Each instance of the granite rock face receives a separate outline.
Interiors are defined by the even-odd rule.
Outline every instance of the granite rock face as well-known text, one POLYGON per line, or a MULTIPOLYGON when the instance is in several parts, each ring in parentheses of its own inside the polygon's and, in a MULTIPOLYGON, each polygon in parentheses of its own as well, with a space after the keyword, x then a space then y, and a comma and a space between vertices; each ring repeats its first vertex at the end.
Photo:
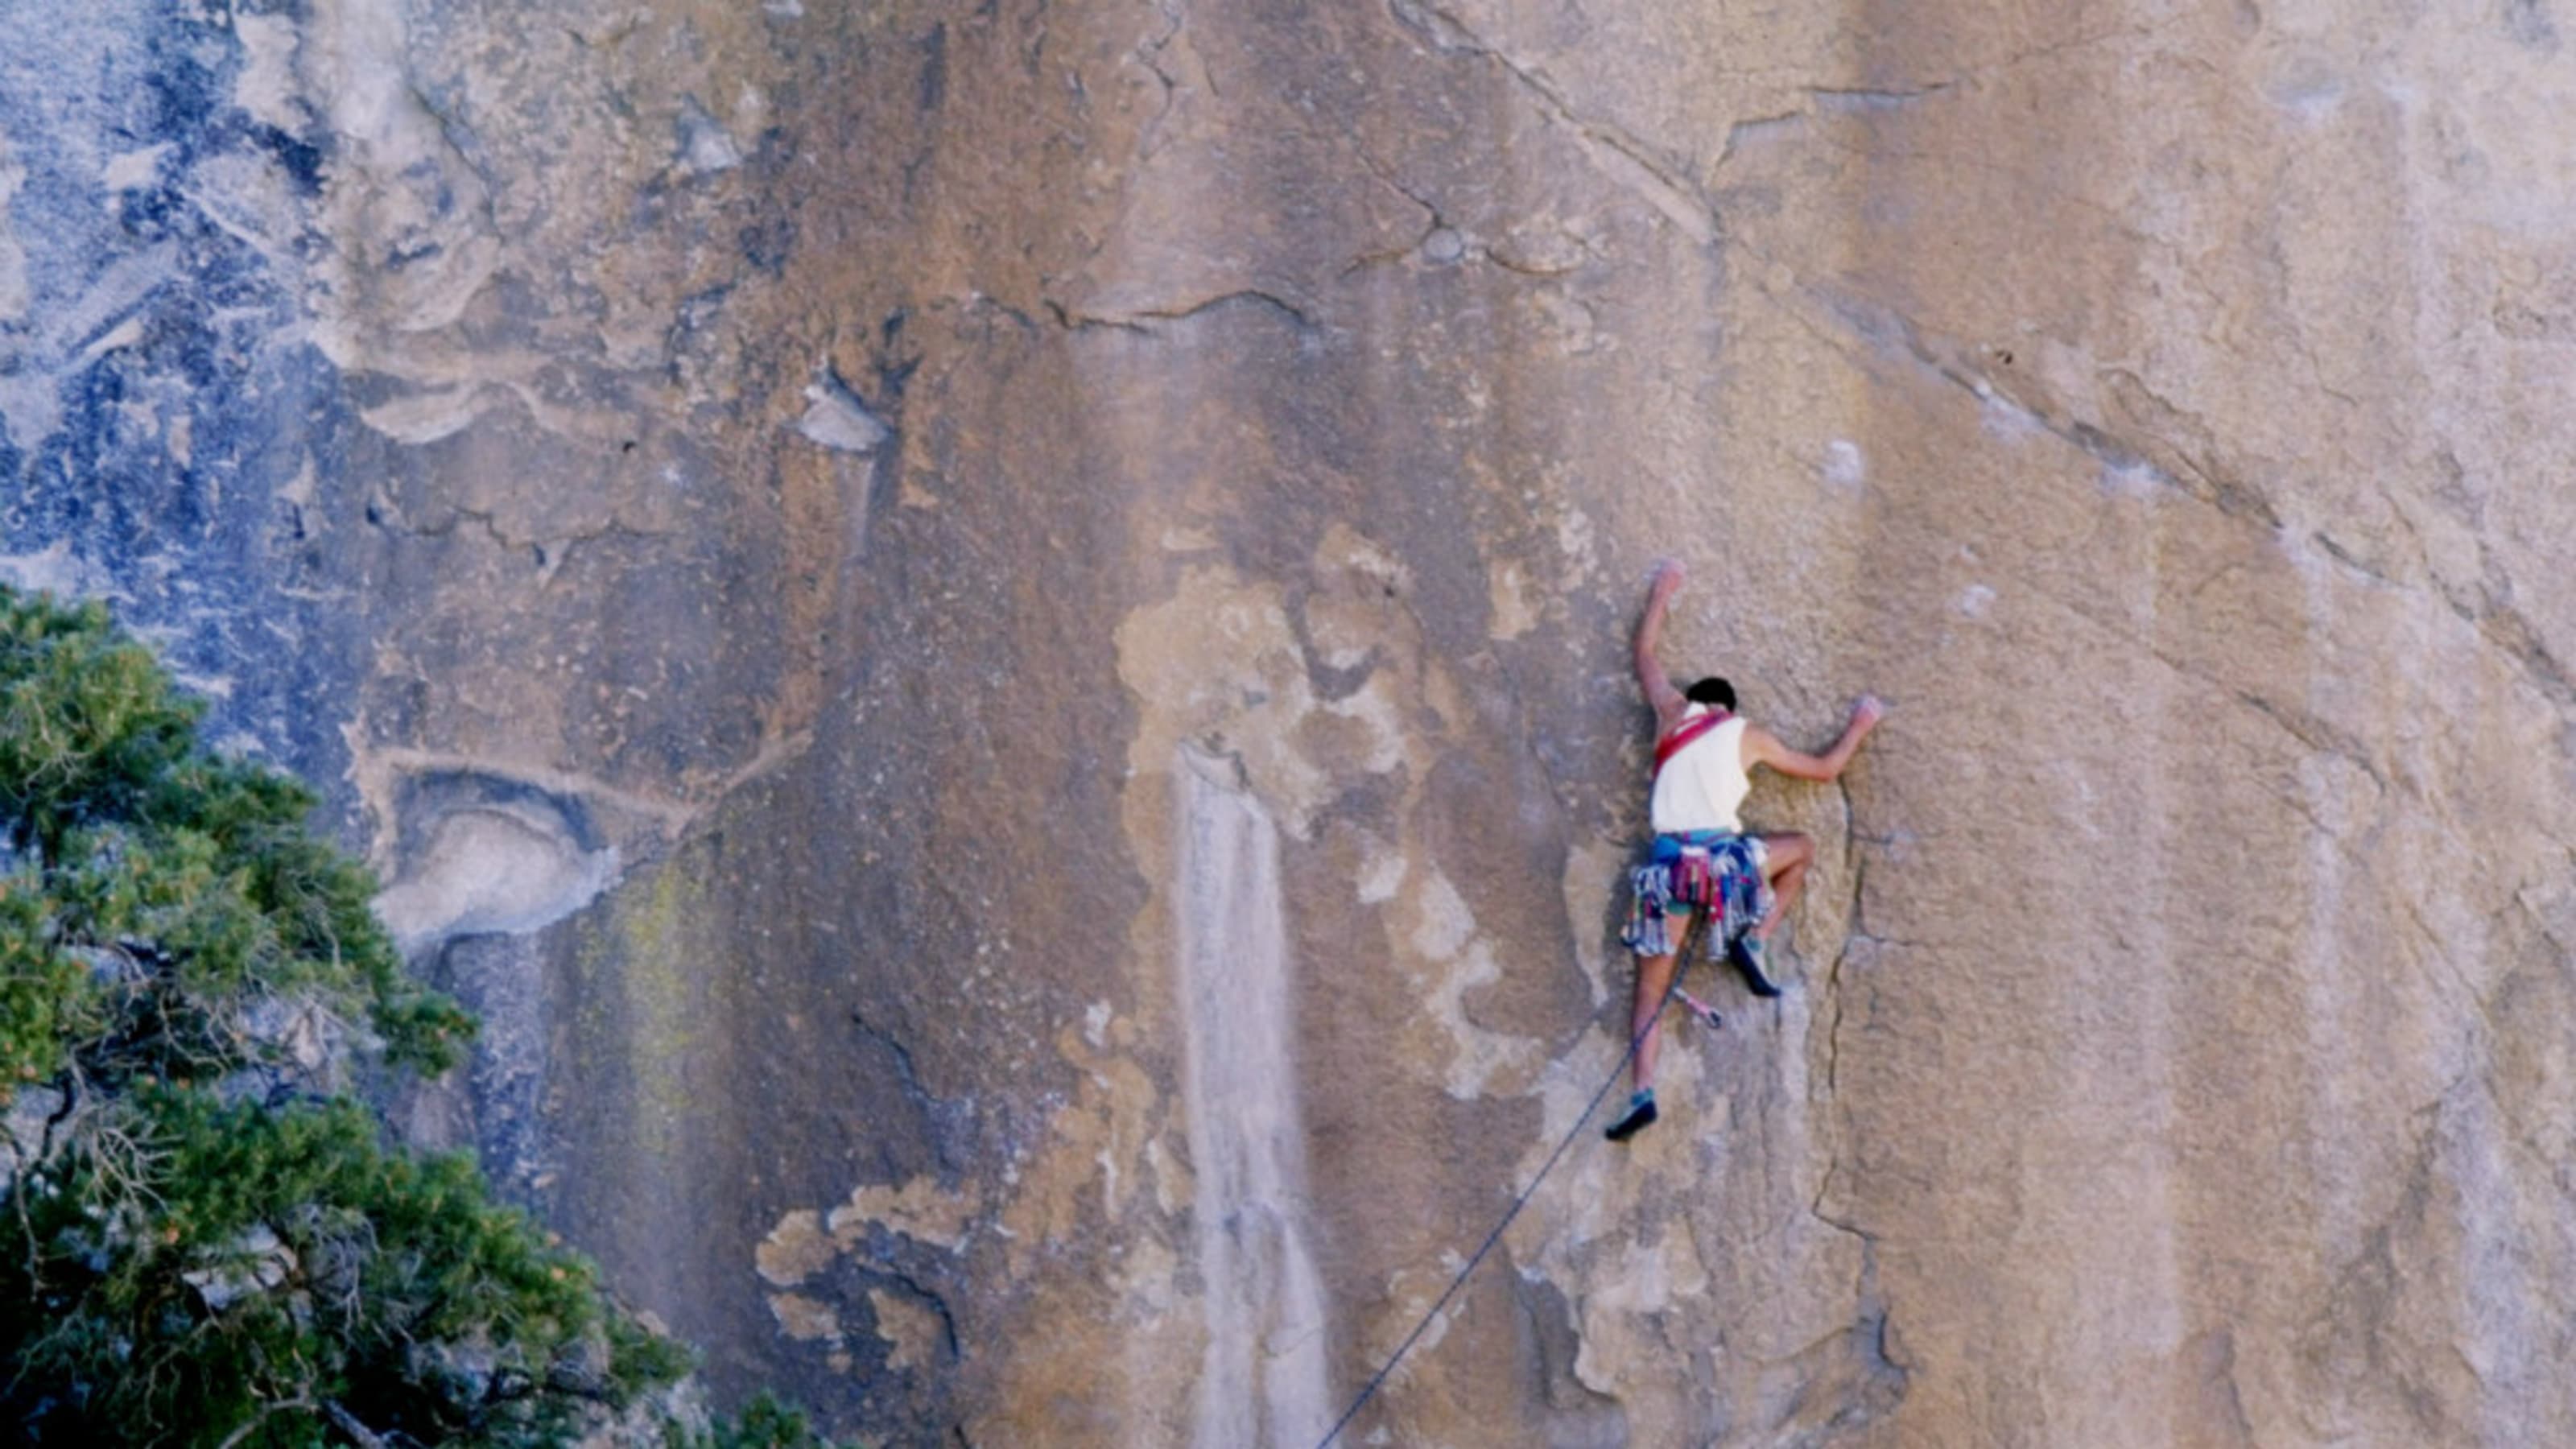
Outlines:
POLYGON ((1820 844, 1776 1006, 1705 975, 1730 1024, 1667 1044, 1664 1123, 1622 1150, 1586 1134, 1353 1430, 1389 1445, 2541 1443, 2576 1437, 2576 1050, 2575 568, 2569 566, 2576 359, 2576 67, 2547 0, 2484 6, 1348 3, 294 0, 6 0, 0 111, 0 574, 115 601, 213 701, 218 735, 324 782, 416 959, 490 1021, 474 1067, 397 1105, 422 1141, 475 1145, 501 1185, 602 1258, 622 1292, 706 1345, 718 1387, 785 1386, 845 1433, 898 1444, 1311 1444, 1431 1303, 1618 1060, 1628 976, 1613 939, 1648 743, 1625 645, 1653 558, 1688 562, 1669 663, 1734 676, 1756 718, 1819 743, 1863 688, 1897 709, 1840 786, 1761 784, 1747 815, 1820 844))

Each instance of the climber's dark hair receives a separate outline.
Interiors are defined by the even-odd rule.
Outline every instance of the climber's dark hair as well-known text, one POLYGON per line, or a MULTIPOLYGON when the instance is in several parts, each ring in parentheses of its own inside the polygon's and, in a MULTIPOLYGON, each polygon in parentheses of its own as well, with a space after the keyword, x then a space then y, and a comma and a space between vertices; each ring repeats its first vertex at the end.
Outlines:
POLYGON ((1686 699, 1690 702, 1713 706, 1731 713, 1736 709, 1736 694, 1730 683, 1722 677, 1709 676, 1692 683, 1685 692, 1686 699))

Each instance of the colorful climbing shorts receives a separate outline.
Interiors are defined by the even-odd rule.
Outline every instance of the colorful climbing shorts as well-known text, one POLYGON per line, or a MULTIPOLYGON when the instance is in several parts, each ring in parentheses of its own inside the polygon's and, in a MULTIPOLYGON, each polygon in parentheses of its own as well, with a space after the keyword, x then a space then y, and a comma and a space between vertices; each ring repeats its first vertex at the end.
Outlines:
POLYGON ((1764 873, 1764 848, 1757 837, 1714 831, 1656 835, 1645 863, 1631 869, 1632 909, 1620 938, 1636 955, 1667 955, 1678 948, 1676 921, 1686 927, 1691 907, 1706 907, 1710 914, 1701 942, 1710 959, 1720 959, 1728 942, 1761 920, 1770 908, 1772 893, 1764 873))

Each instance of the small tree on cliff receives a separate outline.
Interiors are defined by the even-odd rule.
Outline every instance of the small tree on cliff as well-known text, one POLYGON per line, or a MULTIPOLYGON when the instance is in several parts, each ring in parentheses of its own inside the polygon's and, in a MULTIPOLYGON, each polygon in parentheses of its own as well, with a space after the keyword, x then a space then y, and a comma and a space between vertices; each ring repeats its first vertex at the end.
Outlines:
MULTIPOLYGON (((391 1150, 347 1079, 356 1068, 440 1071, 457 1061, 474 1025, 454 1003, 413 983, 370 912, 371 876, 306 830, 316 799, 299 783, 253 763, 217 758, 197 741, 198 707, 95 604, 74 609, 0 589, 0 1376, 0 1411, 23 1439, 46 1444, 552 1444, 613 1423, 678 1443, 696 1439, 638 1401, 687 1371, 686 1350, 649 1332, 602 1293, 593 1267, 515 1211, 494 1204, 469 1160, 391 1150)), ((795 1416, 766 1407, 714 1437, 727 1443, 811 1443, 795 1416)))

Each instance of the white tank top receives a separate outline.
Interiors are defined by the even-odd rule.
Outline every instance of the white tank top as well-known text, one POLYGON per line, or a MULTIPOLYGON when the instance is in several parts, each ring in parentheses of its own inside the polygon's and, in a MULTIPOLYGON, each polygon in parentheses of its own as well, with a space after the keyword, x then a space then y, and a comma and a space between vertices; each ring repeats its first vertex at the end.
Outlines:
MULTIPOLYGON (((1669 760, 1653 782, 1650 800, 1651 829, 1660 834, 1707 830, 1741 833, 1738 809, 1749 789, 1749 779, 1742 761, 1742 738, 1747 723, 1741 715, 1730 717, 1684 747, 1669 760)), ((1684 721, 1709 713, 1706 706, 1692 705, 1684 712, 1684 721)))

